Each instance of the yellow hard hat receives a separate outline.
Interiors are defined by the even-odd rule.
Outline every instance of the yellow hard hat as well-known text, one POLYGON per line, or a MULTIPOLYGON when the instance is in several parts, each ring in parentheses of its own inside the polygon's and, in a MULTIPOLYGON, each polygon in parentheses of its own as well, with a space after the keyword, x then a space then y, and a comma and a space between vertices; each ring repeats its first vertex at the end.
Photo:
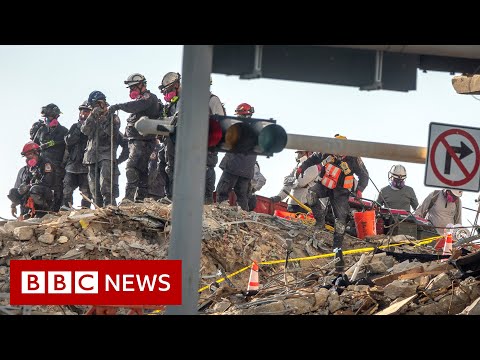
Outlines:
POLYGON ((335 134, 334 137, 338 139, 348 139, 344 136, 339 134, 335 134))

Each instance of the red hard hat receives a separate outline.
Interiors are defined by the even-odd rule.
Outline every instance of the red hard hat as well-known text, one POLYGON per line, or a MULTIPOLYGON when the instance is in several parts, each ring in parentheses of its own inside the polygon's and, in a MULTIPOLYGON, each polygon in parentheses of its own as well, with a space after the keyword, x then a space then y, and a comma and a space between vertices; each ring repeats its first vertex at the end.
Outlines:
POLYGON ((238 105, 235 111, 235 113, 238 115, 247 116, 251 115, 250 116, 254 113, 254 107, 253 107, 247 103, 242 103, 238 105))
POLYGON ((38 151, 40 150, 40 146, 36 143, 32 141, 28 141, 24 146, 22 150, 21 155, 25 155, 26 153, 31 151, 33 150, 38 151))

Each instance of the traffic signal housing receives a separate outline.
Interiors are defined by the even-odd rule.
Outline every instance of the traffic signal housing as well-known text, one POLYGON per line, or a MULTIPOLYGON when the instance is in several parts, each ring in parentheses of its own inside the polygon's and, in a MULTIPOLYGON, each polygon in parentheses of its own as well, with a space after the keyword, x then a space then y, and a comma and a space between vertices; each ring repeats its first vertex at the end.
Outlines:
POLYGON ((277 124, 275 120, 271 119, 265 120, 266 119, 248 118, 231 116, 211 115, 209 119, 209 140, 208 145, 210 149, 223 152, 251 154, 270 156, 281 151, 285 148, 287 141, 287 134, 283 128, 277 124))
MULTIPOLYGON (((208 145, 209 150, 213 151, 252 154, 270 156, 281 151, 285 148, 287 141, 287 134, 283 128, 277 124, 275 120, 271 119, 266 120, 262 119, 215 115, 210 115, 209 120, 208 145)), ((144 116, 139 119, 134 125, 141 135, 153 134, 170 136, 173 140, 176 134, 177 116, 161 119, 151 119, 144 116)))

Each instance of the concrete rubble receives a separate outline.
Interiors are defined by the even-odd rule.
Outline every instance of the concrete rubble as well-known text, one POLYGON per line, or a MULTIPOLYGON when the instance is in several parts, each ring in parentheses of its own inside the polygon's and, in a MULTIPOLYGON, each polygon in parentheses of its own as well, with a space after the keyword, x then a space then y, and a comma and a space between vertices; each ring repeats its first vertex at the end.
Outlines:
MULTIPOLYGON (((344 275, 335 275, 332 250, 332 232, 315 230, 309 223, 294 222, 264 214, 249 212, 222 203, 204 206, 202 245, 198 309, 201 314, 228 315, 426 315, 480 314, 480 280, 455 266, 454 259, 464 255, 468 251, 473 253, 479 250, 474 246, 464 246, 464 253, 456 250, 450 259, 442 259, 442 251, 434 250, 435 240, 429 245, 416 246, 417 240, 403 234, 392 237, 379 235, 363 240, 346 235, 343 250, 368 249, 345 255, 346 271, 344 275), (252 261, 259 263, 259 292, 253 295, 246 293, 252 261), (285 267, 287 252, 289 261, 285 267)), ((89 309, 85 306, 32 306, 28 311, 10 306, 8 302, 9 285, 9 262, 13 259, 107 259, 168 259, 171 206, 148 200, 143 203, 97 209, 63 211, 27 221, 7 221, 0 228, 0 313, 62 314, 69 315, 84 314, 89 309)))

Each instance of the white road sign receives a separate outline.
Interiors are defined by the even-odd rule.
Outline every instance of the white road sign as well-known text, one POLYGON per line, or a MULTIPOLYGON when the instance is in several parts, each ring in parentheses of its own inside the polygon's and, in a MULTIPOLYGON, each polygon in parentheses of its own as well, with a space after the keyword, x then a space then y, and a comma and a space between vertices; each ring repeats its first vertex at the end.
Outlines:
POLYGON ((425 180, 424 185, 428 186, 478 192, 480 189, 480 150, 479 146, 480 140, 480 128, 469 127, 438 123, 430 123, 427 159, 426 164, 425 180))

